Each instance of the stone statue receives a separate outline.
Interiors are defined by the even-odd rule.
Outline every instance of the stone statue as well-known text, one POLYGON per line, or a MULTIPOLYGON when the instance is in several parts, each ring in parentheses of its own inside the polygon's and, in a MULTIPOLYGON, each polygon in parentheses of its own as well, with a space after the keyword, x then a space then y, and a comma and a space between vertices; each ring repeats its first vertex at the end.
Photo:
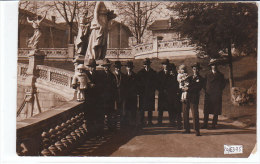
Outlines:
POLYGON ((34 33, 32 37, 28 40, 27 44, 29 48, 36 49, 38 48, 39 38, 40 38, 42 34, 40 30, 40 24, 45 18, 47 14, 47 12, 46 12, 44 17, 41 20, 41 16, 37 15, 39 16, 36 16, 36 20, 29 20, 28 16, 27 19, 27 20, 30 25, 31 23, 34 30, 34 33))
POLYGON ((108 22, 116 17, 113 10, 111 11, 107 9, 104 3, 105 2, 98 1, 96 4, 94 12, 94 17, 91 23, 90 29, 92 30, 90 35, 89 42, 86 55, 85 58, 85 60, 93 59, 98 60, 104 59, 106 54, 107 47, 108 27, 108 22))
POLYGON ((74 42, 75 44, 75 49, 77 54, 85 56, 86 54, 87 49, 88 45, 89 38, 90 34, 90 18, 86 16, 88 16, 88 12, 87 10, 84 14, 83 18, 79 21, 78 29, 78 33, 76 38, 74 42))

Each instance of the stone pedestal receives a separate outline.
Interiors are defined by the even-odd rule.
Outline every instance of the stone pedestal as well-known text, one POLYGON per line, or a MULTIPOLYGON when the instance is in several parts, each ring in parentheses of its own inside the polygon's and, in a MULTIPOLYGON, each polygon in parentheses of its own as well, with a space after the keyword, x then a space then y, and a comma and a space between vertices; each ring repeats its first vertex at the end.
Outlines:
POLYGON ((43 65, 45 55, 41 53, 38 49, 35 49, 30 51, 28 56, 29 58, 29 63, 27 71, 27 76, 25 82, 26 89, 25 90, 26 94, 25 101, 27 106, 26 108, 27 112, 27 117, 29 117, 33 116, 34 109, 35 95, 36 91, 35 84, 37 76, 36 66, 39 65, 43 65))
POLYGON ((75 49, 74 44, 68 44, 68 57, 69 59, 73 59, 75 55, 75 49))

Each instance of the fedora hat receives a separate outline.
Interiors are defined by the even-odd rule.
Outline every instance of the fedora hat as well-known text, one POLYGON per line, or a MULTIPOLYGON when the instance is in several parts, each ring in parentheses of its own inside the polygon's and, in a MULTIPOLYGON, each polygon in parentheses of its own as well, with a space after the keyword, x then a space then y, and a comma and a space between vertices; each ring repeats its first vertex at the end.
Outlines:
POLYGON ((217 65, 221 63, 220 62, 218 59, 210 59, 208 66, 209 64, 209 66, 213 65, 217 65))
POLYGON ((104 63, 100 66, 110 66, 111 64, 109 60, 108 59, 104 59, 103 62, 104 63))
POLYGON ((143 63, 143 65, 150 65, 152 63, 149 58, 146 58, 143 63))
POLYGON ((132 61, 128 61, 125 66, 128 67, 129 67, 133 68, 134 66, 132 61))
POLYGON ((117 68, 121 68, 122 66, 121 62, 119 61, 115 61, 115 67, 117 68))
POLYGON ((95 63, 97 62, 93 59, 90 59, 87 65, 87 66, 92 67, 98 66, 99 65, 95 63))
POLYGON ((170 64, 169 59, 166 59, 162 60, 161 64, 169 65, 170 64))
POLYGON ((201 69, 200 65, 201 64, 197 62, 191 65, 192 68, 195 67, 199 69, 201 69))

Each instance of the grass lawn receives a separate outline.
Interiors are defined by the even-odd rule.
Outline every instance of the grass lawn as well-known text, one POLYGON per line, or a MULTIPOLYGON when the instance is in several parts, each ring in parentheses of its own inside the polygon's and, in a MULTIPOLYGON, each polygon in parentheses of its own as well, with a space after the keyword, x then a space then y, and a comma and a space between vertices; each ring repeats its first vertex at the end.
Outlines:
MULTIPOLYGON (((238 57, 234 58, 233 67, 235 86, 238 87, 243 87, 247 89, 251 86, 256 83, 257 75, 257 57, 248 56, 246 57, 238 57)), ((223 94, 223 115, 233 120, 237 120, 242 122, 249 126, 256 126, 256 105, 235 106, 231 104, 230 97, 229 85, 228 80, 227 81, 226 87, 223 94)), ((188 66, 188 73, 192 74, 190 65, 196 62, 200 62, 202 67, 201 74, 204 77, 209 70, 208 64, 208 60, 204 59, 192 58, 188 58, 184 59, 177 59, 175 60, 171 59, 170 62, 173 62, 177 66, 184 64, 188 66)), ((47 61, 49 62, 45 62, 45 65, 72 71, 74 71, 74 66, 72 62, 53 62, 47 61)), ((159 59, 151 59, 152 63, 152 68, 157 71, 163 68, 161 64, 160 65, 161 60, 159 59)), ((136 72, 140 70, 143 66, 143 60, 139 59, 134 61, 134 71, 136 72)), ((219 67, 220 72, 224 73, 226 80, 228 77, 228 65, 219 67)), ((204 101, 204 91, 201 91, 200 103, 199 107, 203 109, 204 101)), ((125 68, 122 68, 122 71, 125 72, 125 68)), ((127 63, 124 60, 123 64, 127 63)), ((27 62, 22 62, 25 63, 27 62)))

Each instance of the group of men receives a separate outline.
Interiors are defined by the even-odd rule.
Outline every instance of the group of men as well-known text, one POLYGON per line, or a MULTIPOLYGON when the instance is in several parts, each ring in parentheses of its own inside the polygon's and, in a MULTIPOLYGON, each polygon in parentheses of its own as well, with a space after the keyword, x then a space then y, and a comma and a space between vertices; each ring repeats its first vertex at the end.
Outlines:
POLYGON ((168 111, 170 124, 177 127, 178 130, 182 129, 182 111, 183 113, 183 126, 185 130, 183 133, 190 133, 189 116, 189 112, 191 108, 194 127, 196 136, 200 136, 199 115, 198 107, 201 88, 205 88, 205 94, 204 123, 202 128, 208 128, 208 122, 209 114, 214 114, 212 128, 216 128, 218 116, 221 112, 222 92, 225 86, 224 75, 217 70, 217 62, 212 60, 209 65, 210 67, 210 71, 204 79, 199 73, 200 69, 200 65, 196 63, 191 66, 194 73, 187 78, 190 86, 180 89, 177 79, 178 72, 177 74, 176 66, 167 59, 161 62, 163 69, 157 73, 157 72, 150 67, 152 62, 148 59, 145 59, 143 63, 143 69, 136 73, 133 71, 134 65, 132 61, 128 61, 125 66, 120 61, 116 61, 114 67, 115 67, 114 71, 110 71, 111 63, 108 59, 104 59, 102 66, 104 70, 100 71, 96 70, 97 65, 95 60, 90 59, 88 65, 87 75, 89 79, 89 86, 86 91, 86 117, 88 130, 94 134, 102 136, 104 128, 104 119, 107 118, 107 128, 112 131, 116 129, 117 125, 117 116, 120 116, 120 127, 135 127, 136 125, 145 126, 152 126, 153 111, 155 111, 155 94, 158 90, 158 125, 162 125, 163 111, 168 111), (182 92, 188 92, 187 101, 183 102, 180 99, 182 92), (148 111, 148 124, 145 120, 145 112, 148 111), (121 71, 122 66, 126 67, 126 74, 121 71))

